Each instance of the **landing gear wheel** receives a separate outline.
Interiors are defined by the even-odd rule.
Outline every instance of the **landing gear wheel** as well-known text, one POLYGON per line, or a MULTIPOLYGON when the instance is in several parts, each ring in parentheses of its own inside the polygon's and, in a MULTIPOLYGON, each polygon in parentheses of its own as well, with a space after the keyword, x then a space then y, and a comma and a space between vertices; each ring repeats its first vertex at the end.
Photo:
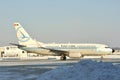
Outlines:
POLYGON ((62 54, 64 55, 61 55, 60 60, 66 60, 66 55, 62 54))
POLYGON ((103 56, 101 56, 100 61, 104 60, 103 59, 103 56))

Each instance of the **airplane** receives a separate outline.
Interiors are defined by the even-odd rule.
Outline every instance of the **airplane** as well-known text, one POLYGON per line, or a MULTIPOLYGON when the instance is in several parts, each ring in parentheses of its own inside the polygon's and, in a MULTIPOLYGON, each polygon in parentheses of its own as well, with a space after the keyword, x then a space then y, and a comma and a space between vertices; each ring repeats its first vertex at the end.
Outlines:
POLYGON ((15 24, 14 22, 14 28, 16 29, 17 35, 18 40, 19 44, 11 43, 10 44, 18 46, 18 48, 19 48, 28 52, 29 53, 34 53, 42 55, 51 56, 61 56, 60 59, 61 60, 66 60, 66 57, 75 58, 81 58, 85 56, 102 56, 111 54, 115 51, 107 45, 103 44, 99 44, 85 43, 80 44, 70 43, 46 43, 48 44, 41 42, 40 42, 31 38, 31 37, 20 24, 21 23, 16 22, 15 24))

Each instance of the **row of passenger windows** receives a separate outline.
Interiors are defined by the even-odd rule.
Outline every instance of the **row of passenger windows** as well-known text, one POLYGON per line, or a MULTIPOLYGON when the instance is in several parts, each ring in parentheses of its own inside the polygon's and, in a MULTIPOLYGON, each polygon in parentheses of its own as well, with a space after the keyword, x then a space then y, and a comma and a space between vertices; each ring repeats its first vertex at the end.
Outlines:
POLYGON ((73 46, 60 46, 62 47, 58 46, 47 46, 47 48, 53 48, 64 49, 64 48, 67 49, 65 48, 70 49, 68 48, 73 49, 96 49, 98 47, 91 46, 87 46, 89 47, 85 46, 86 47, 82 46, 76 46, 78 47, 73 46))

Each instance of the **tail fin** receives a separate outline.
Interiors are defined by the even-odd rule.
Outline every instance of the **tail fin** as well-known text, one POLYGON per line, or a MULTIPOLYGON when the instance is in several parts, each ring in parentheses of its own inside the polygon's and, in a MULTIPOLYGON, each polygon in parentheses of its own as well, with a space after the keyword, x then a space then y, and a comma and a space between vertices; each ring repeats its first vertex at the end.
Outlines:
POLYGON ((17 37, 19 41, 19 44, 22 45, 27 45, 25 46, 32 45, 30 46, 34 45, 35 46, 36 45, 36 41, 31 38, 30 36, 19 23, 14 23, 14 26, 17 32, 17 37))

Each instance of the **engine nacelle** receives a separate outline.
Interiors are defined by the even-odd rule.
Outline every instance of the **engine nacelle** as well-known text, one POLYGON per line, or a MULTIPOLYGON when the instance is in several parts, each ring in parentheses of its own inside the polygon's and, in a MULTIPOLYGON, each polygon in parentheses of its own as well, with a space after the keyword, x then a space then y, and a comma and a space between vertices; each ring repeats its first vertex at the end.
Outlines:
POLYGON ((78 58, 82 57, 81 53, 69 53, 69 57, 74 58, 78 58))

